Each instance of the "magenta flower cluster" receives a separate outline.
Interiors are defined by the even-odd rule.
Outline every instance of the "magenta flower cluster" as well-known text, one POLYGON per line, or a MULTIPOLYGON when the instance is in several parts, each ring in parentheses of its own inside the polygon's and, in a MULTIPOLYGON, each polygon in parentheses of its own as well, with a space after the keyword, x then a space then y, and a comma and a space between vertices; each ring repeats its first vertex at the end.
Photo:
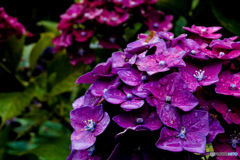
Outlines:
POLYGON ((33 35, 29 32, 27 32, 26 28, 20 23, 18 21, 16 17, 12 17, 8 15, 5 11, 3 7, 0 7, 0 43, 5 41, 10 37, 13 35, 14 35, 18 38, 25 34, 28 36, 32 36, 33 35))
MULTIPOLYGON (((137 40, 128 44, 126 48, 122 51, 114 52, 107 62, 98 64, 92 71, 80 76, 75 83, 86 83, 91 84, 90 88, 86 91, 85 95, 77 99, 73 104, 74 109, 70 114, 71 123, 74 131, 71 137, 72 143, 71 147, 72 151, 67 160, 88 159, 101 159, 104 151, 94 145, 98 142, 98 136, 105 133, 106 128, 112 129, 113 126, 120 126, 122 131, 116 135, 115 140, 117 144, 115 148, 108 159, 114 159, 119 155, 123 159, 137 159, 140 153, 143 160, 158 154, 150 154, 149 150, 167 154, 173 152, 198 153, 202 156, 210 154, 206 152, 206 144, 211 142, 216 152, 237 152, 240 156, 240 138, 236 130, 240 122, 240 109, 239 105, 240 89, 240 70, 239 66, 240 45, 240 41, 234 41, 239 37, 222 38, 221 33, 215 33, 222 27, 208 27, 191 25, 193 27, 183 27, 190 35, 184 34, 174 37, 173 33, 164 31, 159 32, 151 31, 149 35, 145 34, 139 34, 137 40), (152 138, 150 142, 148 137, 136 140, 136 145, 131 144, 131 139, 126 135, 130 132, 132 134, 137 133, 144 134, 145 132, 158 134, 158 139, 152 138), (129 143, 128 149, 124 149, 127 140, 129 143), (133 146, 136 148, 131 150, 129 146, 133 146), (145 143, 146 139, 149 143, 145 143)), ((159 156, 154 159, 161 159, 159 156)), ((110 134, 110 130, 105 134, 110 134)), ((223 156, 219 159, 227 158, 223 156)))
POLYGON ((98 41, 98 45, 104 48, 109 49, 122 49, 125 45, 125 40, 122 35, 124 34, 124 29, 138 22, 145 24, 146 28, 157 31, 169 31, 172 27, 172 23, 173 15, 165 15, 165 13, 154 8, 154 4, 158 1, 154 0, 105 0, 97 1, 85 0, 72 4, 65 13, 60 16, 61 20, 58 25, 57 29, 59 30, 61 34, 53 39, 54 48, 54 52, 57 52, 65 48, 66 48, 72 64, 75 65, 79 62, 84 62, 82 63, 89 64, 95 60, 95 55, 94 50, 91 49, 90 45, 93 35, 98 41), (130 20, 134 18, 135 16, 135 20, 130 20))

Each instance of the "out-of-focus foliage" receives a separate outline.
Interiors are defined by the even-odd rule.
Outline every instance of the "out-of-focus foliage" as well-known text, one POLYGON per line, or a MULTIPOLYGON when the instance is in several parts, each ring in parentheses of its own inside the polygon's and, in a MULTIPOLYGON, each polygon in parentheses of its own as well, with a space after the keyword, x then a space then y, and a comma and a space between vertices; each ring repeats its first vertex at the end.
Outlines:
MULTIPOLYGON (((6 11, 12 16, 16 17, 34 36, 30 37, 23 36, 19 39, 12 35, 7 41, 0 43, 0 147, 0 160, 65 160, 70 153, 70 136, 73 130, 69 121, 69 114, 72 109, 72 104, 75 99, 83 95, 89 86, 84 84, 74 84, 77 78, 93 68, 98 63, 106 60, 114 50, 109 50, 95 46, 96 41, 92 40, 91 44, 96 54, 96 61, 87 65, 81 63, 75 66, 71 64, 65 50, 54 54, 52 52, 52 39, 58 35, 57 25, 60 20, 60 17, 74 1, 65 0, 61 1, 54 0, 50 2, 46 0, 38 1, 34 1, 0 0, 0 7, 4 7, 6 11)), ((204 0, 158 0, 157 5, 158 9, 163 10, 165 13, 174 15, 172 32, 177 36, 185 32, 183 26, 189 27, 193 24, 203 26, 223 26, 221 31, 223 37, 240 36, 240 23, 239 14, 235 13, 238 9, 236 2, 232 0, 228 1, 204 0)), ((125 33, 123 36, 127 42, 134 40, 141 31, 142 24, 135 23, 125 29, 125 33)))

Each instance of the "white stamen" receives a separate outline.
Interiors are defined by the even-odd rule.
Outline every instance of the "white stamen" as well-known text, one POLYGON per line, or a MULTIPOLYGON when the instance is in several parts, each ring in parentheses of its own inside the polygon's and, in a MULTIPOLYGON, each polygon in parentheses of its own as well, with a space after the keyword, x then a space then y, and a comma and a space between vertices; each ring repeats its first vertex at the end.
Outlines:
POLYGON ((195 74, 193 74, 194 78, 195 78, 199 81, 201 81, 201 80, 206 78, 208 76, 204 75, 205 71, 199 70, 200 71, 195 71, 195 74))

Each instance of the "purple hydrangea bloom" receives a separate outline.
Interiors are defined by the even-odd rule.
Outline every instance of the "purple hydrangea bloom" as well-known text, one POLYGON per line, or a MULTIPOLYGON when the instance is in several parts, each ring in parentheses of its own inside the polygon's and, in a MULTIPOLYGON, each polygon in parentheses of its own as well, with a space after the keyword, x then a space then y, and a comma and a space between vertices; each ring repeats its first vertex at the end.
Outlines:
POLYGON ((217 135, 217 134, 224 133, 225 131, 224 129, 216 118, 214 118, 210 117, 210 120, 209 133, 206 138, 207 138, 207 143, 212 143, 212 142, 215 138, 217 135))
POLYGON ((110 26, 113 26, 114 27, 119 25, 126 21, 129 17, 129 14, 128 13, 120 14, 114 11, 109 11, 105 9, 105 11, 104 9, 100 16, 99 16, 95 19, 100 23, 105 23, 110 26))
POLYGON ((240 73, 238 73, 232 74, 231 71, 227 70, 222 72, 221 72, 219 76, 219 80, 216 84, 216 88, 215 89, 216 93, 226 95, 232 95, 236 97, 240 97, 240 73))
POLYGON ((152 93, 154 97, 158 99, 158 104, 157 109, 160 109, 162 105, 166 104, 170 104, 174 106, 179 108, 184 111, 189 111, 193 109, 198 103, 198 101, 188 90, 188 88, 186 84, 179 73, 172 73, 162 78, 158 81, 154 81, 147 83, 144 85, 144 89, 148 90, 152 93))
POLYGON ((115 69, 119 70, 117 69, 122 68, 130 68, 130 66, 134 64, 136 60, 137 56, 138 55, 134 55, 126 53, 119 51, 116 52, 115 51, 112 55, 112 67, 113 71, 115 69))
POLYGON ((193 92, 200 86, 208 86, 215 83, 219 81, 218 76, 221 70, 222 64, 221 62, 214 62, 206 65, 202 67, 203 66, 198 66, 192 63, 186 62, 186 67, 181 67, 179 68, 179 72, 186 83, 188 85, 189 91, 193 92))
POLYGON ((52 42, 55 46, 53 50, 54 54, 55 53, 63 49, 64 48, 65 48, 71 45, 72 43, 72 35, 64 32, 62 35, 55 37, 52 41, 52 42))
POLYGON ((222 114, 223 119, 229 124, 233 123, 232 122, 226 115, 228 115, 226 114, 232 110, 229 110, 226 103, 224 102, 219 100, 215 100, 212 104, 216 111, 222 114))
POLYGON ((161 47, 159 48, 165 49, 166 47, 166 45, 164 41, 157 36, 156 32, 152 31, 151 31, 149 35, 147 34, 139 34, 138 37, 139 40, 132 42, 128 44, 126 49, 123 50, 126 52, 132 54, 139 54, 143 52, 152 47, 157 45, 161 47))
POLYGON ((240 49, 236 43, 230 38, 226 38, 222 40, 214 40, 211 42, 209 47, 213 48, 212 49, 212 54, 211 56, 215 58, 224 59, 233 59, 239 56, 240 54, 240 49))
POLYGON ((120 83, 119 77, 114 75, 111 71, 112 71, 112 60, 110 57, 107 62, 98 64, 92 71, 87 73, 83 75, 77 79, 76 83, 93 83, 91 87, 90 86, 91 92, 94 96, 102 96, 104 92, 104 90, 111 88, 117 88, 117 87, 120 83))
POLYGON ((240 109, 239 109, 235 106, 233 106, 231 110, 230 110, 226 113, 226 117, 232 122, 238 125, 240 125, 240 109))
POLYGON ((205 153, 206 151, 206 136, 208 135, 209 131, 209 114, 207 111, 201 110, 193 110, 190 112, 180 115, 177 109, 178 108, 176 108, 169 104, 165 104, 161 109, 159 117, 160 116, 161 121, 168 127, 164 127, 161 131, 160 137, 158 141, 156 142, 156 146, 161 149, 168 150, 174 152, 180 152, 184 150, 191 152, 198 153, 205 153))
POLYGON ((95 147, 94 145, 85 150, 72 150, 68 158, 66 159, 69 160, 91 160, 89 159, 94 160, 100 160, 101 158, 102 157, 94 153, 95 151, 95 147))
POLYGON ((143 2, 144 4, 144 0, 122 0, 124 6, 131 8, 134 8, 142 4, 143 2))
POLYGON ((146 18, 148 19, 146 21, 145 19, 145 24, 148 26, 149 30, 152 30, 157 32, 162 31, 169 31, 172 27, 173 26, 171 22, 173 19, 173 15, 165 15, 165 13, 161 11, 152 9, 153 10, 150 10, 147 14, 146 18))
POLYGON ((100 135, 107 127, 110 121, 110 118, 107 112, 103 112, 102 104, 93 108, 91 107, 84 107, 75 109, 71 111, 70 116, 70 120, 71 124, 74 129, 74 131, 71 136, 72 145, 72 149, 77 150, 84 150, 90 147, 94 144, 96 140, 96 136, 100 135))
POLYGON ((8 15, 5 11, 3 7, 0 7, 0 43, 6 41, 10 36, 14 35, 18 38, 25 34, 30 37, 31 36, 33 36, 32 33, 26 31, 26 28, 20 23, 18 21, 16 17, 12 17, 8 15))
POLYGON ((180 51, 180 52, 174 48, 169 48, 167 49, 162 51, 159 49, 157 49, 156 53, 153 55, 149 55, 145 57, 141 58, 136 61, 136 64, 139 70, 144 71, 145 71, 149 74, 147 75, 152 75, 160 72, 164 72, 170 70, 170 68, 175 67, 181 67, 185 66, 185 63, 182 58, 185 56, 186 52, 184 51, 180 51))
POLYGON ((72 33, 75 37, 75 40, 79 42, 83 42, 92 37, 94 33, 94 30, 90 29, 83 30, 81 29, 74 29, 72 32, 72 33))
POLYGON ((132 94, 132 89, 133 87, 125 85, 121 88, 123 89, 123 93, 120 89, 109 89, 105 91, 103 96, 107 102, 111 103, 112 104, 122 104, 120 105, 125 111, 129 111, 133 109, 137 109, 143 106, 144 104, 144 100, 132 94))
POLYGON ((170 47, 174 47, 176 46, 178 41, 183 40, 184 40, 187 35, 188 34, 182 34, 175 38, 174 39, 174 34, 170 32, 162 31, 160 32, 158 32, 159 37, 164 39, 168 41, 169 41, 171 42, 166 42, 167 46, 170 47))
MULTIPOLYGON (((179 41, 178 45, 184 50, 186 51, 188 55, 194 58, 208 60, 209 58, 208 53, 205 53, 205 52, 204 48, 195 41, 191 39, 184 39, 180 41, 179 41)), ((206 47, 208 46, 203 46, 206 47)))
POLYGON ((223 27, 216 27, 218 26, 213 27, 209 27, 199 26, 192 25, 191 28, 187 27, 182 27, 186 30, 190 32, 198 34, 199 36, 204 38, 211 39, 216 39, 221 38, 222 35, 219 33, 213 33, 221 29, 223 27))
POLYGON ((156 112, 149 112, 148 106, 146 105, 144 105, 144 106, 137 110, 135 110, 125 113, 120 114, 114 117, 113 118, 114 121, 120 126, 127 129, 132 129, 136 131, 148 130, 152 130, 151 131, 159 129, 162 125, 162 124, 156 112))

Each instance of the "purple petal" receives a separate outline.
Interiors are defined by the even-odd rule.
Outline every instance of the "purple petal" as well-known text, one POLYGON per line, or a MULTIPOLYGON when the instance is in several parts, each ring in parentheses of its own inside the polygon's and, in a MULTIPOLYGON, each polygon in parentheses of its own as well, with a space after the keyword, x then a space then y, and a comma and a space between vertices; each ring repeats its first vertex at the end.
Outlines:
POLYGON ((99 79, 94 82, 90 89, 91 89, 91 93, 95 96, 103 96, 104 93, 103 93, 105 89, 112 89, 117 88, 120 83, 119 78, 117 75, 114 79, 107 79, 109 80, 103 79, 99 79))
POLYGON ((84 99, 85 96, 81 96, 81 97, 75 100, 72 105, 74 109, 79 108, 83 105, 84 99))
POLYGON ((221 125, 217 119, 213 118, 213 120, 211 126, 209 128, 209 133, 207 137, 207 141, 208 143, 212 143, 212 142, 219 133, 223 133, 225 132, 223 127, 221 125))
POLYGON ((136 69, 132 67, 132 68, 129 69, 131 70, 122 70, 118 71, 118 74, 121 80, 126 84, 132 86, 136 86, 140 84, 142 82, 141 79, 142 75, 141 77, 141 72, 136 69))
POLYGON ((189 133, 189 132, 200 133, 206 136, 208 135, 209 131, 209 115, 208 111, 200 110, 194 110, 192 111, 182 115, 182 126, 185 126, 186 128, 186 132, 189 133))
POLYGON ((125 102, 120 105, 123 109, 128 111, 133 109, 137 109, 143 106, 144 102, 144 100, 134 99, 130 100, 129 100, 125 102))
POLYGON ((114 75, 112 74, 111 73, 112 60, 113 59, 109 58, 106 63, 100 63, 94 68, 92 72, 94 76, 105 77, 111 77, 114 75))
POLYGON ((92 132, 90 131, 77 131, 77 130, 73 132, 71 136, 72 145, 72 149, 79 150, 84 150, 90 147, 95 143, 96 139, 96 138, 92 132))
POLYGON ((165 103, 164 105, 160 107, 158 105, 157 110, 157 112, 163 124, 164 124, 169 127, 176 129, 174 130, 180 131, 181 127, 181 120, 180 115, 176 107, 173 107, 172 105, 165 103))
POLYGON ((161 120, 159 118, 158 114, 155 112, 151 112, 144 120, 143 125, 147 127, 148 128, 153 131, 154 130, 158 130, 162 125, 161 120))
POLYGON ((160 82, 155 81, 151 81, 153 82, 146 83, 143 85, 143 89, 145 89, 149 91, 153 94, 153 96, 162 101, 165 101, 165 95, 164 88, 158 83, 160 82))
POLYGON ((176 137, 179 133, 177 131, 171 130, 166 127, 164 127, 161 131, 160 137, 159 139, 156 143, 156 147, 161 149, 166 150, 173 152, 179 152, 183 151, 182 144, 182 140, 180 138, 176 138, 176 137))
POLYGON ((140 71, 145 71, 149 74, 147 75, 152 75, 159 72, 163 72, 169 70, 169 69, 166 65, 164 66, 159 65, 159 64, 156 59, 156 55, 151 55, 144 57, 137 60, 136 63, 137 66, 140 71))
POLYGON ((80 129, 84 129, 85 124, 86 125, 85 121, 86 121, 93 118, 94 115, 92 115, 92 108, 90 107, 81 107, 83 108, 78 108, 71 111, 70 114, 70 120, 72 127, 76 130, 80 129))
POLYGON ((110 118, 107 112, 104 112, 104 115, 102 119, 97 123, 94 131, 94 135, 97 136, 99 135, 106 129, 110 122, 110 118))
POLYGON ((221 70, 222 64, 221 62, 214 62, 216 63, 212 63, 207 65, 203 67, 203 71, 205 71, 205 73, 204 73, 207 77, 201 81, 198 83, 203 86, 207 86, 219 81, 218 77, 218 73, 219 74, 221 70))
POLYGON ((216 100, 216 101, 212 103, 213 107, 217 110, 216 111, 224 115, 227 113, 228 109, 228 108, 225 102, 218 100, 216 100))
POLYGON ((111 90, 107 90, 104 94, 104 98, 105 98, 107 102, 114 104, 120 104, 126 101, 126 96, 121 90, 117 89, 109 89, 111 90))
POLYGON ((90 84, 94 82, 94 81, 98 79, 97 77, 93 77, 92 72, 89 72, 81 76, 77 79, 76 84, 81 83, 85 83, 90 84))
POLYGON ((143 98, 147 98, 147 97, 150 93, 147 89, 146 91, 143 87, 144 85, 142 82, 140 85, 135 87, 132 89, 132 93, 138 96, 139 97, 145 99, 143 98))
POLYGON ((186 142, 185 140, 182 141, 182 145, 183 149, 190 152, 199 153, 205 153, 206 151, 206 137, 203 135, 199 133, 187 133, 186 136, 186 140, 187 138, 186 142))
POLYGON ((171 103, 172 105, 177 107, 184 111, 188 111, 192 110, 195 106, 197 106, 199 102, 198 101, 196 97, 195 98, 193 94, 192 94, 187 91, 178 91, 180 92, 175 92, 172 96, 172 101, 171 103))
POLYGON ((99 102, 101 98, 101 97, 94 96, 91 92, 90 88, 88 91, 86 91, 84 98, 83 107, 90 106, 88 107, 93 107, 97 105, 99 102))
POLYGON ((198 86, 200 86, 196 78, 193 77, 193 74, 192 74, 185 70, 186 67, 180 67, 179 70, 179 72, 183 79, 186 83, 190 92, 195 92, 198 86))
POLYGON ((236 113, 232 113, 230 110, 228 113, 227 111, 226 117, 231 121, 236 124, 240 125, 240 115, 236 113))
POLYGON ((123 128, 134 127, 136 125, 136 121, 134 117, 133 118, 132 114, 127 112, 127 113, 116 115, 118 116, 113 117, 113 119, 117 124, 123 128))

